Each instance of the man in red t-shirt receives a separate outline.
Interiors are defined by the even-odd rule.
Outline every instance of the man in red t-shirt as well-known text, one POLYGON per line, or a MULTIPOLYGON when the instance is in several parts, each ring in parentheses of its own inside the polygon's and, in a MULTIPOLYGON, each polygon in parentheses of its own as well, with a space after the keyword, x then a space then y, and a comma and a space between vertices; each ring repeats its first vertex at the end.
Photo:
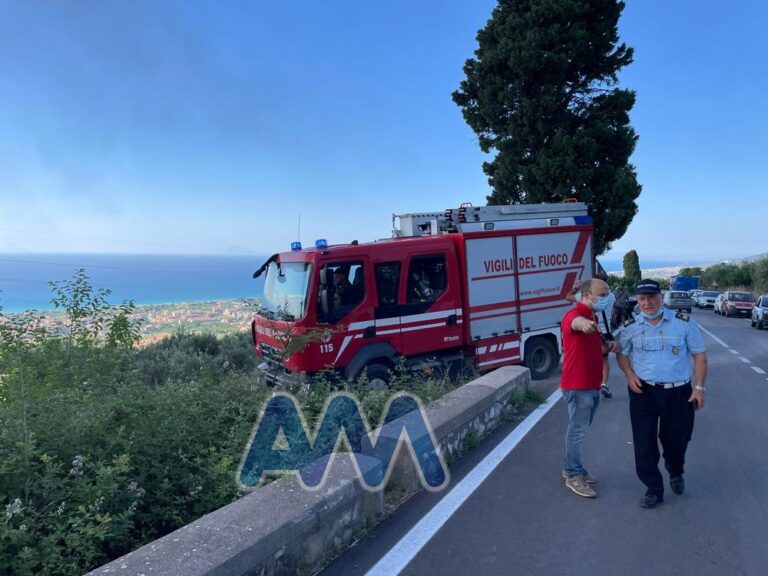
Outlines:
POLYGON ((566 486, 575 493, 583 497, 594 498, 597 494, 590 485, 597 480, 585 470, 581 460, 581 445, 590 428, 596 410, 599 403, 603 372, 603 354, 613 350, 613 342, 606 342, 602 339, 595 313, 604 310, 610 304, 609 287, 604 281, 594 278, 581 283, 581 300, 565 314, 561 323, 563 346, 563 365, 560 388, 567 405, 569 419, 565 439, 565 460, 563 474, 566 486))

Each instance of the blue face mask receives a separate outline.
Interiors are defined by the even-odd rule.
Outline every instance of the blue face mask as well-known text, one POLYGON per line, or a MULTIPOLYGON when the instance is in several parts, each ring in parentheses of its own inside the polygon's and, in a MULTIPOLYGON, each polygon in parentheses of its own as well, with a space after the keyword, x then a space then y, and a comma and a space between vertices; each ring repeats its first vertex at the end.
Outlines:
POLYGON ((661 307, 654 313, 650 314, 643 312, 642 313, 643 316, 647 319, 655 319, 659 317, 663 314, 663 307, 661 307))
POLYGON ((599 296, 597 302, 593 303, 593 309, 596 311, 604 311, 609 307, 611 299, 610 295, 606 296, 599 296))

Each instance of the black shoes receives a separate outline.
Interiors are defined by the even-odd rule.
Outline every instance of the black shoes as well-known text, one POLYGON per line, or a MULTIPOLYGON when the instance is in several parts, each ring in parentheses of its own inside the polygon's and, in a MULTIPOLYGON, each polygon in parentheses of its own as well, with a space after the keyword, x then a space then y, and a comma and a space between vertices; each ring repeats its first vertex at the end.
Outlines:
POLYGON ((647 509, 655 508, 663 502, 663 497, 655 494, 646 494, 641 498, 640 502, 640 506, 647 509))
POLYGON ((608 399, 608 398, 612 398, 613 394, 612 393, 607 385, 603 384, 601 387, 600 391, 603 396, 608 399))
MULTIPOLYGON (((647 509, 654 508, 661 504, 664 496, 650 493, 643 496, 640 501, 640 506, 647 509)), ((682 495, 685 490, 685 483, 683 475, 676 475, 674 476, 670 476, 670 487, 673 492, 678 495, 682 495)))

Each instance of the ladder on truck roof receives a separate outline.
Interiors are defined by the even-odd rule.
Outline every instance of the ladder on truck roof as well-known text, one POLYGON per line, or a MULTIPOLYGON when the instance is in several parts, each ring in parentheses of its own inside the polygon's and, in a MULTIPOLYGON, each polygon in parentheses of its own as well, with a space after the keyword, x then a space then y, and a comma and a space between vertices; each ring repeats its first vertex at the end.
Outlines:
POLYGON ((393 214, 393 237, 427 236, 444 233, 467 232, 545 227, 569 226, 592 222, 589 218, 586 204, 577 202, 480 206, 463 206, 440 212, 393 214), (400 227, 395 227, 395 219, 399 219, 400 227))

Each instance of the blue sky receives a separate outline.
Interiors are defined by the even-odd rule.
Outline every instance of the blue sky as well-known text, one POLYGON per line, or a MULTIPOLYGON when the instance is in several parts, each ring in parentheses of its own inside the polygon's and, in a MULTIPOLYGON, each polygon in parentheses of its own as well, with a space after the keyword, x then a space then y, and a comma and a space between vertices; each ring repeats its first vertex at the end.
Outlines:
MULTIPOLYGON (((388 237, 392 213, 441 210, 468 201, 483 205, 489 190, 480 166, 485 158, 450 95, 463 78, 462 65, 476 47, 475 32, 487 22, 495 1, 442 0, 370 2, 327 0, 323 2, 79 1, 4 0, 0 5, 0 252, 267 253, 287 249, 298 234, 299 213, 304 244, 322 236, 332 243, 388 237)), ((630 118, 641 139, 633 157, 643 189, 636 218, 606 258, 619 258, 632 248, 643 258, 682 261, 747 256, 768 251, 768 237, 764 232, 768 210, 768 115, 765 104, 768 91, 768 3, 756 0, 738 2, 629 0, 620 23, 621 39, 635 48, 635 62, 622 73, 622 85, 636 90, 639 98, 630 118)))

